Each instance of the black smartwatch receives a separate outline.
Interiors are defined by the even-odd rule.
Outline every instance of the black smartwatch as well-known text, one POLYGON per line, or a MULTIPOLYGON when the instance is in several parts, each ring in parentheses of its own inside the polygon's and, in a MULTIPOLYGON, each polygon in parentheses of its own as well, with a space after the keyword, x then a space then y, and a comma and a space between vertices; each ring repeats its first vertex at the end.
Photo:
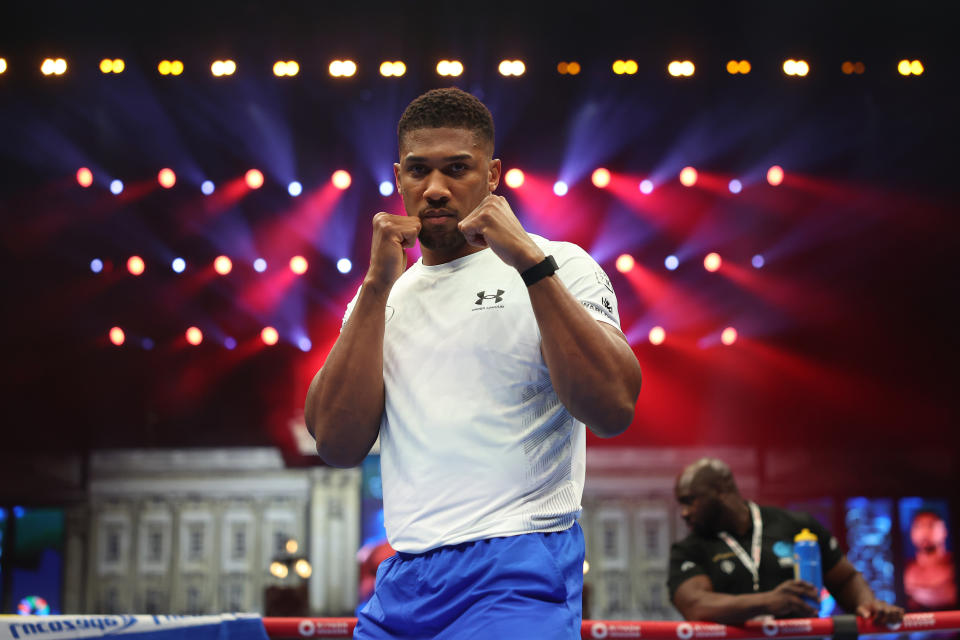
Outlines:
POLYGON ((549 254, 543 261, 525 270, 520 274, 526 286, 529 287, 544 278, 553 274, 558 270, 558 266, 553 256, 549 254))

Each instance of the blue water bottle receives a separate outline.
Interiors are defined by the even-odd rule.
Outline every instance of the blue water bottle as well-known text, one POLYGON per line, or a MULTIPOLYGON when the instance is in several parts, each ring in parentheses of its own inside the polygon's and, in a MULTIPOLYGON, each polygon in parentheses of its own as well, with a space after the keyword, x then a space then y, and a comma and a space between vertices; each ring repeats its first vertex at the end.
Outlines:
POLYGON ((795 578, 813 584, 817 591, 818 601, 812 601, 806 598, 804 600, 819 612, 819 596, 823 588, 823 582, 820 550, 817 536, 808 529, 804 528, 794 539, 793 553, 795 578))

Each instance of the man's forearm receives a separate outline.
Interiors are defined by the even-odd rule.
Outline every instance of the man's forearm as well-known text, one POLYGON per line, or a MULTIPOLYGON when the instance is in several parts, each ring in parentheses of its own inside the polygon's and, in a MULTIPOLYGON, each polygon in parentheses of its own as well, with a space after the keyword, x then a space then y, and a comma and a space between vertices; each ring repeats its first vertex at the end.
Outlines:
POLYGON ((330 352, 321 370, 317 373, 308 390, 305 408, 305 420, 316 439, 317 451, 328 465, 340 467, 354 466, 360 463, 376 440, 384 407, 383 350, 386 299, 389 292, 364 283, 351 315, 330 352))
POLYGON ((543 279, 531 286, 528 290, 542 338, 542 348, 554 388, 560 400, 575 417, 582 421, 601 437, 611 437, 624 431, 632 420, 641 382, 639 363, 626 341, 600 326, 573 296, 557 275, 543 279))
POLYGON ((837 602, 846 612, 851 614, 855 613, 859 606, 872 602, 876 598, 868 584, 860 573, 856 570, 841 586, 830 590, 837 602))
POLYGON ((723 624, 739 625, 757 616, 769 613, 767 602, 767 592, 734 595, 712 592, 706 592, 694 602, 684 606, 681 612, 687 620, 711 621, 723 624))

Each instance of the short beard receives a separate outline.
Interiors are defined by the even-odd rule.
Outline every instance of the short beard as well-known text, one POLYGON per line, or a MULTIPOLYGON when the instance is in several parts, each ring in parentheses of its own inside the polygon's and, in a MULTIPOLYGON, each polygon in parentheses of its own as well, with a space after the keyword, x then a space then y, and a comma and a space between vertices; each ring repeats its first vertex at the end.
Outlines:
POLYGON ((458 227, 451 230, 429 230, 422 226, 418 238, 422 246, 433 251, 440 251, 449 252, 458 250, 466 245, 466 239, 458 227))

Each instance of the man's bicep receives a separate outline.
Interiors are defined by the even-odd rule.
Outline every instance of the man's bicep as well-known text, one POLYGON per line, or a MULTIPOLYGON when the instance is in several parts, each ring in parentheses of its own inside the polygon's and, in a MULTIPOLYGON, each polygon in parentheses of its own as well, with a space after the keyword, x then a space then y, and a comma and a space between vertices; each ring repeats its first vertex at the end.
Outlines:
POLYGON ((685 619, 693 619, 692 613, 696 606, 705 594, 710 593, 714 591, 710 578, 706 574, 692 575, 678 585, 673 594, 672 599, 674 604, 677 609, 685 619))

